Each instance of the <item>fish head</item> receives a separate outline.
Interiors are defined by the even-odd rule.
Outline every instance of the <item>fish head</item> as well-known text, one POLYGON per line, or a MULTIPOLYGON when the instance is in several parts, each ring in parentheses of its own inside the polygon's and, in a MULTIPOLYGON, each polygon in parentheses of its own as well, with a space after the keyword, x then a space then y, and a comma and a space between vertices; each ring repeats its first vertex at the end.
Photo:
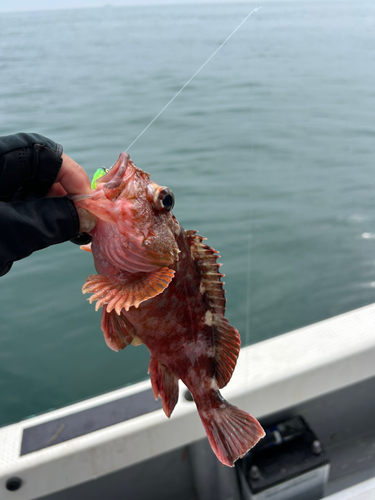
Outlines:
MULTIPOLYGON (((179 249, 176 239, 180 232, 180 227, 172 212, 174 204, 174 196, 172 190, 165 186, 161 186, 152 181, 149 174, 141 169, 136 167, 127 153, 121 153, 118 160, 108 172, 100 178, 92 199, 98 198, 97 210, 100 210, 100 198, 102 202, 102 213, 99 217, 115 226, 119 233, 123 236, 124 248, 136 255, 139 260, 158 267, 169 266, 178 260, 179 249)), ((95 230, 100 231, 100 223, 95 230)))

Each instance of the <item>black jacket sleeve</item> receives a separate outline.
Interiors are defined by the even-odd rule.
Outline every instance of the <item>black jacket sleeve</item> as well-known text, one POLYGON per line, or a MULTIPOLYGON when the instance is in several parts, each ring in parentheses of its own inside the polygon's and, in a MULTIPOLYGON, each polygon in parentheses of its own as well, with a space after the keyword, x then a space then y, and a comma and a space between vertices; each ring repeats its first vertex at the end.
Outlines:
POLYGON ((21 259, 42 248, 74 238, 79 232, 79 219, 73 203, 67 197, 45 198, 56 178, 62 163, 62 147, 49 139, 37 134, 27 134, 21 133, 15 135, 0 137, 0 277, 9 271, 13 261, 21 259))

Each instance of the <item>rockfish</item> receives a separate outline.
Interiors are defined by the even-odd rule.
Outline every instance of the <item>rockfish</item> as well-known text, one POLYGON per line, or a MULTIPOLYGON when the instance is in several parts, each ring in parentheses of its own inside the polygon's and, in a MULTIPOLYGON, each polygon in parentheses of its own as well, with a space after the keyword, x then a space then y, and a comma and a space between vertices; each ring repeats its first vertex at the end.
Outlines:
POLYGON ((151 353, 149 371, 155 398, 161 397, 164 411, 169 418, 178 400, 178 379, 182 380, 192 394, 213 451, 224 465, 231 466, 265 435, 258 421, 249 414, 228 403, 218 391, 230 381, 240 349, 240 335, 224 316, 226 301, 218 262, 219 253, 202 242, 206 240, 195 231, 184 231, 172 213, 174 198, 172 191, 153 182, 148 174, 135 166, 126 153, 122 153, 115 165, 101 178, 93 194, 73 198, 77 207, 86 209, 99 220, 92 232, 91 250, 98 275, 88 276, 82 293, 93 293, 89 303, 96 301, 96 310, 102 307, 101 327, 107 344, 113 350, 123 349, 128 345, 145 344, 151 353))

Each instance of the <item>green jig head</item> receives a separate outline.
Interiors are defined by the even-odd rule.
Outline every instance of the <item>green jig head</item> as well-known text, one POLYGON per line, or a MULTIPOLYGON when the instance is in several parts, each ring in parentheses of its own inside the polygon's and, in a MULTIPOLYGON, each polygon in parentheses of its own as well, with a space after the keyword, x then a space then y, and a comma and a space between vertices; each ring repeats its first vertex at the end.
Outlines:
POLYGON ((110 170, 103 167, 97 169, 92 179, 91 185, 91 189, 94 190, 97 188, 97 180, 106 174, 106 173, 110 170))

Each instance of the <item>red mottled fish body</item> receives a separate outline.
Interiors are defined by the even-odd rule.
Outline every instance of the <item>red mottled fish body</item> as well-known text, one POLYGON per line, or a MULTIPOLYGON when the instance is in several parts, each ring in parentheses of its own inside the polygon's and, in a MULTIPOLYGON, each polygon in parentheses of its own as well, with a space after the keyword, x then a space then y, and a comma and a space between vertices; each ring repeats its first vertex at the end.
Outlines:
POLYGON ((126 153, 122 153, 118 161, 104 177, 92 195, 74 198, 76 205, 89 211, 99 219, 92 233, 92 251, 98 275, 88 277, 83 288, 84 293, 91 292, 90 302, 96 300, 96 308, 103 307, 101 325, 107 345, 114 350, 123 349, 129 344, 137 345, 144 342, 151 354, 149 370, 155 398, 161 397, 165 414, 170 416, 178 399, 178 380, 182 379, 192 394, 213 451, 224 465, 231 466, 264 436, 264 431, 254 417, 230 404, 221 396, 219 390, 230 381, 240 349, 240 338, 237 330, 229 324, 225 317, 225 297, 217 260, 218 253, 203 243, 204 238, 191 231, 184 231, 172 214, 173 194, 168 188, 158 186, 149 179, 149 175, 134 166, 126 153))

